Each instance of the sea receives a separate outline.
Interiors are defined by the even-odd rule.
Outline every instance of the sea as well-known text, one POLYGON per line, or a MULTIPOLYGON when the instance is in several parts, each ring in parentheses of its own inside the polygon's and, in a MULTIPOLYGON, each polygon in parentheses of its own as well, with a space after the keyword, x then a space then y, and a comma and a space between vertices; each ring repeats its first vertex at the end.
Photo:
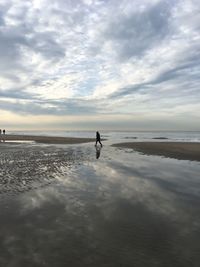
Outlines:
MULTIPOLYGON (((200 142, 200 131, 103 131, 99 133, 101 133, 101 137, 111 142, 116 142, 121 141, 125 142, 134 141, 154 141, 185 142, 200 142)), ((7 133, 9 134, 32 135, 59 136, 66 137, 89 138, 95 138, 96 134, 95 131, 11 131, 7 133)))

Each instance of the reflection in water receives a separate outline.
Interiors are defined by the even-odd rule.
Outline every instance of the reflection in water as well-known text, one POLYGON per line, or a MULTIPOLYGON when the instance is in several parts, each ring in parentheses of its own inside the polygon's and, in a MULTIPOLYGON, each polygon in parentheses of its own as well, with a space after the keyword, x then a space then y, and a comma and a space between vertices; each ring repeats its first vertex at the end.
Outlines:
POLYGON ((100 146, 95 145, 97 146, 95 146, 96 150, 96 158, 97 160, 100 156, 101 151, 102 147, 100 146))
MULTIPOLYGON (((20 194, 5 195, 0 198, 1 219, 0 224, 0 266, 46 266, 80 266, 115 267, 168 266, 179 267, 198 266, 200 259, 199 253, 200 239, 200 217, 199 213, 200 195, 200 183, 199 176, 200 166, 196 163, 144 156, 134 153, 121 151, 117 154, 115 148, 105 147, 103 157, 99 162, 89 156, 87 161, 78 160, 79 164, 67 166, 66 161, 59 162, 58 154, 70 156, 68 152, 58 150, 54 155, 50 165, 58 161, 57 167, 52 168, 52 173, 56 172, 53 178, 54 182, 46 186, 20 194)), ((74 156, 84 158, 84 154, 94 155, 93 147, 89 150, 78 148, 71 148, 74 156)), ((44 179, 39 179, 42 187, 44 179)), ((46 164, 40 164, 41 170, 46 164)), ((51 175, 44 169, 46 175, 51 175)), ((33 171, 33 176, 37 175, 33 171)))

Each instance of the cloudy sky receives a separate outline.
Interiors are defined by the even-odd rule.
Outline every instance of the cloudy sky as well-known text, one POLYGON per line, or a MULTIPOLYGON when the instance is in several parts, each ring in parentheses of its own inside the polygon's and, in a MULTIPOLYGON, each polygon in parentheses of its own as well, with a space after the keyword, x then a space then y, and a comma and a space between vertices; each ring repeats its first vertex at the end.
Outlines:
POLYGON ((200 9, 199 0, 106 0, 0 0, 0 128, 13 129, 89 129, 163 130, 200 130, 200 9))

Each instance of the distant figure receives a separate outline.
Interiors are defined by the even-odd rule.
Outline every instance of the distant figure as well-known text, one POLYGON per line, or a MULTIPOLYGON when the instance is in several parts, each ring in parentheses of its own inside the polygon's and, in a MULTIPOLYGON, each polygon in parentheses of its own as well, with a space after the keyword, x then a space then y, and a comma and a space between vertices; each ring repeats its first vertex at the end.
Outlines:
POLYGON ((97 142, 99 142, 102 148, 102 146, 100 134, 97 130, 96 135, 96 142, 95 146, 97 146, 97 142))
POLYGON ((1 143, 1 138, 2 130, 0 128, 0 141, 1 143))
POLYGON ((3 136, 4 134, 3 138, 3 142, 5 142, 5 136, 4 138, 5 134, 5 128, 3 131, 3 136))

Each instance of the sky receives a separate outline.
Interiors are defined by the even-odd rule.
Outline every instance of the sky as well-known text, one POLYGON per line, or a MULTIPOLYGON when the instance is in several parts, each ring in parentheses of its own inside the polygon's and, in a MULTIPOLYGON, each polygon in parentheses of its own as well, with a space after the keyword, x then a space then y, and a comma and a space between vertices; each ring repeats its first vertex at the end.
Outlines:
POLYGON ((11 130, 138 130, 200 130, 200 9, 199 0, 81 0, 0 0, 0 128, 11 130))

